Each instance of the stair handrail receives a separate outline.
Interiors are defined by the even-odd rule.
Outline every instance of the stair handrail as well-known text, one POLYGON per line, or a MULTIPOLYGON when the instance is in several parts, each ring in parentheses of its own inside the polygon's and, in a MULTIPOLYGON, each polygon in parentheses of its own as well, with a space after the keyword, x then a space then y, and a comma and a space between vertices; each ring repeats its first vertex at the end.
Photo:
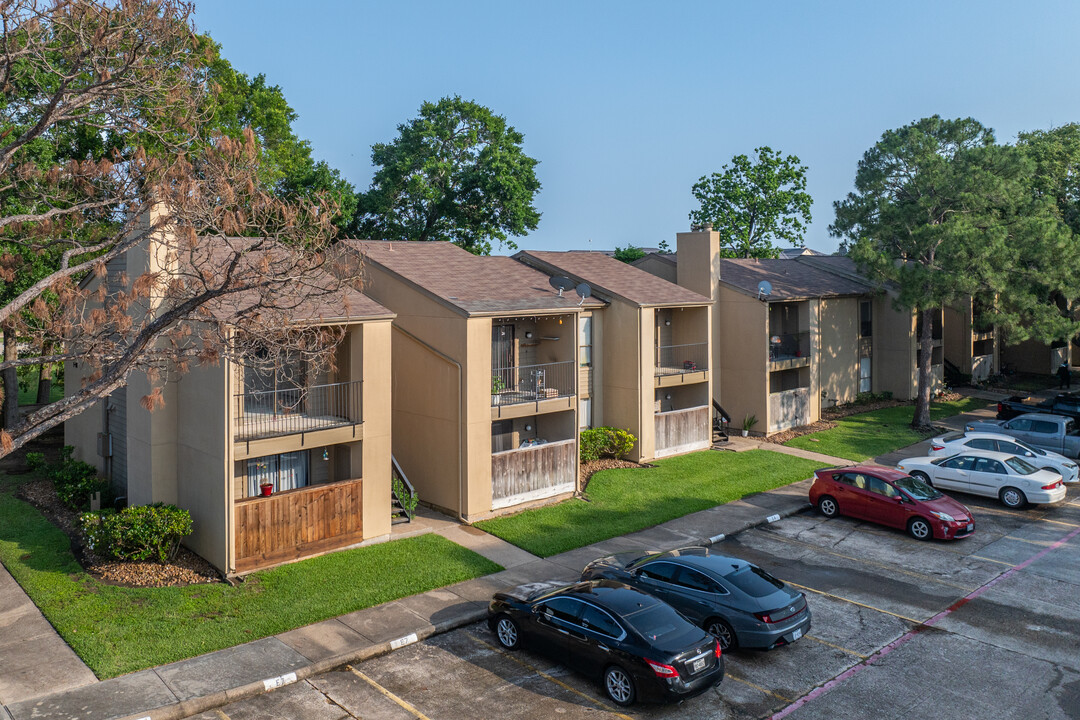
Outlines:
MULTIPOLYGON (((415 489, 410 482, 395 457, 391 455, 392 468, 397 477, 401 480, 403 485, 408 492, 411 498, 416 498, 416 493, 415 489)), ((415 514, 407 509, 406 503, 402 502, 403 498, 397 498, 398 501, 406 515, 411 520, 415 514)), ((391 484, 392 494, 397 495, 391 484)))

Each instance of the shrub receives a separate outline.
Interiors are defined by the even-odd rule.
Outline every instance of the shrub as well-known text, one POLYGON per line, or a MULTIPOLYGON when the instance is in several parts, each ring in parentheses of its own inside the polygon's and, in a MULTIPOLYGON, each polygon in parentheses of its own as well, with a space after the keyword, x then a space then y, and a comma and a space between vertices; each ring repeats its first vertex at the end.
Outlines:
POLYGON ((392 493, 397 497, 404 512, 411 517, 417 507, 419 500, 418 495, 409 491, 402 480, 395 475, 392 479, 392 493))
POLYGON ((89 547, 97 553, 118 559, 138 561, 155 560, 163 564, 173 559, 184 537, 191 534, 193 527, 189 512, 171 505, 156 503, 150 505, 130 506, 119 512, 109 510, 82 514, 80 518, 89 547))
POLYGON ((27 452, 25 458, 26 464, 29 470, 34 471, 45 467, 46 463, 44 454, 39 452, 27 452))
POLYGON ((608 455, 620 459, 630 453, 637 441, 636 437, 627 431, 609 427, 599 427, 581 431, 579 438, 580 461, 586 462, 598 459, 603 456, 608 455))
POLYGON ((88 463, 72 459, 74 448, 70 446, 63 446, 58 463, 48 466, 49 477, 53 482, 59 501, 73 509, 84 509, 88 504, 93 494, 100 492, 103 496, 103 503, 108 504, 109 482, 98 476, 96 467, 88 463))

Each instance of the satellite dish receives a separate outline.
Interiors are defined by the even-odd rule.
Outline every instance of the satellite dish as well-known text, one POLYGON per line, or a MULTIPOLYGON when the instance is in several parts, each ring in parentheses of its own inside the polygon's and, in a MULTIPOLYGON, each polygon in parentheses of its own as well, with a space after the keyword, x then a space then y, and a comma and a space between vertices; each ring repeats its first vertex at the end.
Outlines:
POLYGON ((770 282, 766 280, 762 280, 758 285, 758 299, 764 300, 771 294, 772 290, 772 286, 770 282))
POLYGON ((584 300, 589 297, 590 297, 592 293, 591 288, 587 283, 579 283, 575 288, 576 293, 580 296, 581 300, 579 303, 579 305, 583 304, 584 300))
POLYGON ((562 276, 557 276, 549 278, 549 284, 559 292, 559 297, 563 297, 563 291, 574 288, 574 283, 569 278, 562 276))

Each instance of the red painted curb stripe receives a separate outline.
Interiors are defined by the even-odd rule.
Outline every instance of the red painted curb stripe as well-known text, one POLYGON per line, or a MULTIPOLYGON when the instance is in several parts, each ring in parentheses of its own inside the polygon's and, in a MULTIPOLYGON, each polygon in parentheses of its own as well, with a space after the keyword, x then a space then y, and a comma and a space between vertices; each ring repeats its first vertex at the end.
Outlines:
POLYGON ((1079 527, 1021 563, 1010 568, 952 604, 947 608, 884 647, 877 653, 857 664, 771 716, 771 720, 781 720, 813 700, 826 694, 846 680, 852 677, 906 643, 953 612, 981 595, 995 585, 1027 567, 1080 534, 1079 527))

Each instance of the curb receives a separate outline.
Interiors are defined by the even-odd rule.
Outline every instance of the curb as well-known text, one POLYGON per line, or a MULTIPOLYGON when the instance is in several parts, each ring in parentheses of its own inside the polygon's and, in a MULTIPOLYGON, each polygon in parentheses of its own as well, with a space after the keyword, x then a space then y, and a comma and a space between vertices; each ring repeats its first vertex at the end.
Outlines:
MULTIPOLYGON (((367 647, 361 650, 337 655, 299 668, 284 675, 259 681, 160 707, 136 714, 114 717, 109 720, 181 720, 187 717, 219 708, 239 700, 248 699, 286 685, 293 684, 347 665, 357 664, 386 654, 436 635, 448 632, 477 622, 487 617, 487 608, 477 608, 453 619, 426 626, 406 636, 367 647)), ((759 520, 745 522, 733 531, 697 540, 701 545, 710 546, 746 530, 801 513, 813 507, 807 501, 795 507, 775 513, 759 520)), ((13 720, 3 705, 4 713, 0 715, 0 720, 13 720)))

